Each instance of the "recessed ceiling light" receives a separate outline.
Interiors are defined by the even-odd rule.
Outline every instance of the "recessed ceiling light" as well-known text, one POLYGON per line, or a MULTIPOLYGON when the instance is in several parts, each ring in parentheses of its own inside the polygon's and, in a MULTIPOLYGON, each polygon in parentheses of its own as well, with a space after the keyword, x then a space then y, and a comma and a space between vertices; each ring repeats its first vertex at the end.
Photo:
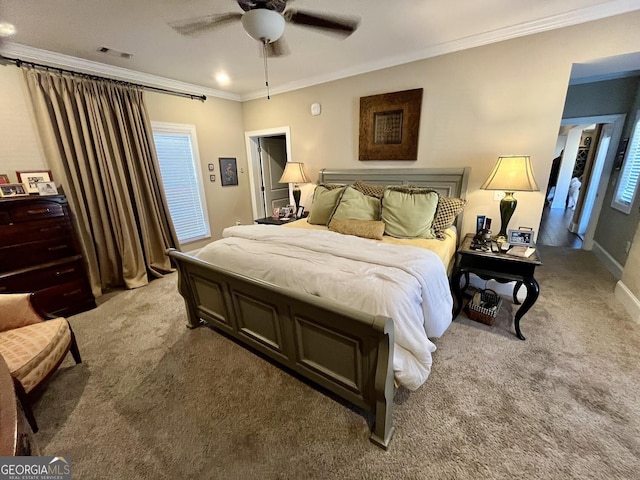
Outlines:
POLYGON ((219 85, 224 86, 228 85, 231 81, 230 77, 226 73, 222 72, 215 74, 215 79, 218 83, 219 85))
POLYGON ((9 23, 5 22, 0 22, 0 37, 5 37, 10 36, 16 33, 16 30, 15 26, 9 23))

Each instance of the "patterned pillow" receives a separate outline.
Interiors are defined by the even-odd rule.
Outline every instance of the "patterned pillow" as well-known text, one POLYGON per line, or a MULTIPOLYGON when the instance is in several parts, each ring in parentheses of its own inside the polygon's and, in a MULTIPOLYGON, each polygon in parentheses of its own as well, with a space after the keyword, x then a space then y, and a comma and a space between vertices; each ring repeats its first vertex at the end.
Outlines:
POLYGON ((366 195, 371 196, 377 198, 382 198, 386 187, 383 185, 368 184, 360 180, 355 180, 357 181, 353 184, 353 188, 366 195))
POLYGON ((437 238, 444 239, 445 237, 444 231, 448 228, 452 226, 456 218, 462 211, 467 202, 466 199, 447 197, 440 196, 435 216, 432 227, 437 238))

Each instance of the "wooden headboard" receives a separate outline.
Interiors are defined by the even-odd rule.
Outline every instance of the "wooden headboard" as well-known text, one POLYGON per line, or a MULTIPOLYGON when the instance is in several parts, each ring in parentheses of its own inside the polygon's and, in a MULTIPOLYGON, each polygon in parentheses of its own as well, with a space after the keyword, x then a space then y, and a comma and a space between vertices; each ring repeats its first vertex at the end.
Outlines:
MULTIPOLYGON (((410 169, 320 169, 318 183, 328 183, 351 184, 358 180, 368 183, 380 185, 412 185, 433 190, 444 196, 462 198, 466 198, 467 185, 470 167, 460 168, 432 168, 410 169)), ((456 226, 460 237, 462 231, 462 214, 457 217, 456 226)))

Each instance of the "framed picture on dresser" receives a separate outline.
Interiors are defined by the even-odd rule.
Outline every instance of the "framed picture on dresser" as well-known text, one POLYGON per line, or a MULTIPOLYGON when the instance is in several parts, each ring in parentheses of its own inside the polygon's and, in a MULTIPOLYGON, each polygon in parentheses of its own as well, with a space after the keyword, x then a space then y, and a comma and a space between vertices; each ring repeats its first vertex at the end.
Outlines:
POLYGON ((37 185, 38 182, 49 182, 53 181, 52 175, 50 170, 27 170, 23 171, 15 171, 19 182, 25 184, 28 193, 33 193, 38 194, 39 192, 37 185))
POLYGON ((21 183, 16 184, 0 184, 0 197, 8 197, 25 196, 29 195, 25 185, 21 183))

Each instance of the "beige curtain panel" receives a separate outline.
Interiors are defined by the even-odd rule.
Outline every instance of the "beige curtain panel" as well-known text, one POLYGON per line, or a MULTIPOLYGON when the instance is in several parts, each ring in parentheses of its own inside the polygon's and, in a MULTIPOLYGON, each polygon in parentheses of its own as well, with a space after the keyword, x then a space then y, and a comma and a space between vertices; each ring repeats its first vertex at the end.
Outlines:
POLYGON ((39 70, 25 66, 23 71, 50 168, 56 181, 61 184, 75 215, 80 239, 88 264, 90 279, 94 295, 99 296, 103 289, 116 286, 135 288, 148 284, 148 274, 160 276, 173 270, 165 253, 166 249, 178 245, 162 186, 150 123, 141 90, 106 81, 78 78, 65 74, 39 70))

